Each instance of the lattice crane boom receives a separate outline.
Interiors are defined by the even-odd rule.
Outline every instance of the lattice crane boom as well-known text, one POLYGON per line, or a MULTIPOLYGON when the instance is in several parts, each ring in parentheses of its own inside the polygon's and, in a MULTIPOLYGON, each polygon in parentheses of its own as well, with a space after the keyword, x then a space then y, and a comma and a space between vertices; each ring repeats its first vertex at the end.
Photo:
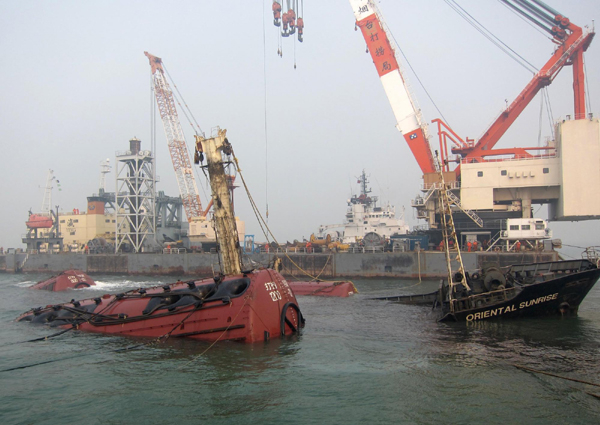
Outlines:
POLYGON ((201 203, 199 193, 193 172, 189 153, 178 116, 172 91, 166 79, 161 59, 144 51, 149 60, 151 67, 155 96, 165 132, 169 149, 181 196, 188 221, 195 217, 201 217, 205 216, 201 203))

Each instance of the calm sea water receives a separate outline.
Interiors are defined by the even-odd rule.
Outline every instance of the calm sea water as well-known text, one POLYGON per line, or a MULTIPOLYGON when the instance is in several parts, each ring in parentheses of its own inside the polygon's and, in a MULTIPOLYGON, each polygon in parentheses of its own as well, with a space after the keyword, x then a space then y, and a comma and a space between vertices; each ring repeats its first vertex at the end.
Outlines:
POLYGON ((600 394, 600 388, 516 369, 515 364, 600 384, 600 285, 595 287, 582 304, 578 318, 550 318, 458 324, 440 324, 433 321, 427 308, 369 300, 373 295, 425 292, 438 284, 431 282, 411 287, 416 281, 354 280, 361 294, 347 299, 299 297, 300 307, 308 322, 301 336, 252 345, 223 342, 206 351, 210 344, 179 340, 150 345, 147 340, 73 332, 41 342, 22 342, 54 333, 55 329, 12 321, 29 308, 168 282, 168 278, 113 276, 95 276, 98 287, 61 293, 27 290, 28 286, 49 276, 33 275, 0 275, 0 416, 2 424, 194 424, 402 424, 480 424, 541 424, 556 423, 585 424, 600 423, 600 401, 585 392, 600 394), (141 344, 138 348, 127 351, 114 351, 141 344))

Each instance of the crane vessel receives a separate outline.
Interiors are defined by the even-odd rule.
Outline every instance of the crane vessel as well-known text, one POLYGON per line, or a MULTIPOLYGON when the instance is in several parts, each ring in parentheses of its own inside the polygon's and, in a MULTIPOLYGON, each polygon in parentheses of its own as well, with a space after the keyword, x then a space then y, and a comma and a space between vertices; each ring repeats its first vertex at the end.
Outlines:
MULTIPOLYGON (((533 218, 532 204, 548 204, 549 219, 558 221, 600 219, 600 202, 593 189, 600 184, 600 172, 587 173, 600 161, 600 120, 587 111, 583 55, 594 38, 594 29, 578 27, 564 15, 539 0, 501 0, 504 4, 548 33, 556 47, 551 56, 512 103, 508 105, 478 140, 462 138, 442 120, 434 119, 438 132, 441 171, 445 173, 448 195, 456 217, 456 228, 459 244, 476 243, 488 249, 512 250, 517 244, 533 249, 552 236, 546 220, 533 218), (542 147, 495 149, 495 146, 536 94, 552 83, 564 66, 571 66, 573 75, 574 115, 557 121, 554 140, 542 147), (583 180, 590 182, 583 187, 578 183, 583 180)), ((426 220, 431 246, 437 246, 442 237, 437 191, 441 190, 434 164, 427 126, 402 73, 389 30, 375 1, 369 0, 350 0, 356 21, 356 27, 360 29, 395 117, 397 125, 419 166, 423 177, 422 193, 412 201, 418 218, 426 220)))
POLYGON ((438 291, 424 294, 379 297, 376 299, 408 304, 431 306, 439 321, 462 321, 471 322, 489 319, 514 318, 547 315, 575 316, 581 303, 600 277, 599 258, 595 258, 513 265, 503 269, 493 266, 489 266, 469 272, 465 269, 454 223, 450 200, 442 168, 438 165, 439 185, 442 190, 438 191, 446 265, 448 274, 446 280, 441 282, 438 291))

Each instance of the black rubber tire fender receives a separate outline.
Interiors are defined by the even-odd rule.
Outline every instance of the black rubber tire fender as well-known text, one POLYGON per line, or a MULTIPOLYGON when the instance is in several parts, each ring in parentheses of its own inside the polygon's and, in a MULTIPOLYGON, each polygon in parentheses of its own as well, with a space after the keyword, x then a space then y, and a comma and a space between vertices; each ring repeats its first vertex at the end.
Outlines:
POLYGON ((299 328, 303 326, 304 322, 304 319, 301 313, 299 308, 296 304, 292 302, 287 302, 283 307, 281 313, 280 322, 280 326, 281 336, 285 335, 285 328, 286 324, 292 329, 293 333, 299 332, 299 328), (290 307, 297 313, 298 319, 298 329, 287 317, 287 312, 290 307))

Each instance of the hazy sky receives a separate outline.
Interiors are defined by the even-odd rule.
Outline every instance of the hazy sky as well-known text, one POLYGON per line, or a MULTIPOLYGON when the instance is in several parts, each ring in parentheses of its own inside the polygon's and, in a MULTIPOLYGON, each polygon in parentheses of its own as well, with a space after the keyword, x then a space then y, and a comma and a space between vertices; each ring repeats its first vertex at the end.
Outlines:
MULTIPOLYGON (((161 58, 205 133, 215 126, 226 128, 253 196, 263 213, 269 204, 269 225, 280 242, 311 236, 321 224, 342 223, 346 209, 346 199, 359 190, 355 180, 364 167, 370 176, 374 193, 400 210, 405 206, 407 222, 418 225, 409 202, 419 193, 421 173, 400 133, 361 35, 354 31, 354 17, 348 0, 306 1, 304 9, 305 33, 303 44, 292 38, 282 39, 283 57, 278 57, 278 30, 272 25, 271 0, 193 1, 38 1, 4 0, 0 2, 0 32, 2 96, 0 119, 2 202, 0 206, 0 247, 20 247, 29 208, 40 210, 47 171, 53 168, 63 191, 53 190, 53 203, 65 211, 86 208, 86 197, 99 190, 100 161, 108 157, 115 166, 115 151, 128 150, 128 140, 134 136, 142 140, 142 149, 151 149, 151 112, 150 69, 145 50, 161 58)), ((503 109, 525 87, 532 75, 473 29, 442 0, 380 0, 379 6, 389 27, 423 84, 455 131, 463 137, 479 137, 503 109)), ((462 7, 536 67, 541 67, 553 52, 554 44, 496 0, 457 0, 462 7)), ((496 147, 538 146, 540 98, 535 99, 496 147)), ((552 223, 554 236, 573 246, 600 245, 599 221, 577 223, 552 223)), ((582 27, 600 17, 599 0, 547 0, 549 4, 582 27)), ((179 194, 161 123, 157 120, 157 148, 158 188, 173 197, 179 194)), ((564 69, 549 90, 554 120, 573 112, 571 68, 564 69)), ((600 114, 600 41, 594 41, 585 56, 592 110, 600 114)), ((236 193, 237 214, 245 220, 247 232, 264 241, 241 187, 236 193)), ((407 75, 427 122, 440 116, 409 69, 407 75)), ((194 140, 190 125, 180 113, 189 146, 194 140)), ((551 135, 547 115, 543 115, 542 138, 551 135)), ((201 201, 206 205, 207 183, 201 179, 201 201)), ((107 190, 115 189, 113 172, 108 177, 107 190)), ((535 207, 538 215, 545 216, 547 207, 535 207)), ((431 126, 432 144, 438 142, 431 126)))

